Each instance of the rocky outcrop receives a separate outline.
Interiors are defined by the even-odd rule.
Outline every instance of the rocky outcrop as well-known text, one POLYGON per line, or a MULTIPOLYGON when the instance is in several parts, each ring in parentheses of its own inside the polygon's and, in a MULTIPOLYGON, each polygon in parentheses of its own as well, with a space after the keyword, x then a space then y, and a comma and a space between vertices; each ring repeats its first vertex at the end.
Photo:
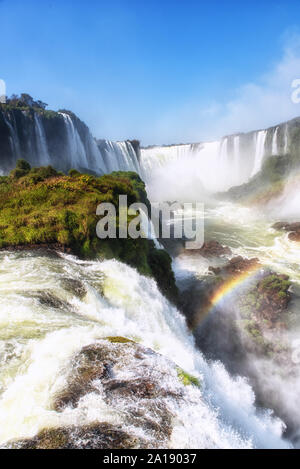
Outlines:
POLYGON ((278 222, 273 225, 272 224, 272 228, 276 230, 289 232, 288 238, 292 241, 300 242, 300 222, 288 223, 290 222, 278 222))
POLYGON ((53 397, 52 410, 62 414, 68 409, 69 413, 80 406, 81 401, 90 396, 103 402, 114 416, 113 422, 97 420, 87 424, 44 429, 32 438, 10 442, 6 447, 28 449, 68 449, 72 448, 85 449, 128 449, 151 448, 166 448, 171 437, 174 423, 173 409, 177 408, 184 399, 186 386, 200 386, 199 381, 150 349, 123 337, 108 337, 98 342, 85 347, 73 357, 68 367, 69 371, 63 389, 53 397), (116 421, 121 422, 117 426, 116 421))
POLYGON ((258 258, 252 258, 248 259, 241 256, 238 256, 231 259, 222 267, 216 267, 210 266, 209 271, 214 273, 218 275, 222 275, 226 277, 226 278, 231 277, 237 276, 245 272, 247 272, 259 267, 260 263, 258 258))
POLYGON ((201 248, 196 250, 185 250, 185 254, 194 256, 198 254, 205 258, 216 257, 230 256, 232 253, 230 248, 226 246, 221 245, 218 241, 214 240, 210 240, 212 241, 205 242, 201 248))
POLYGON ((263 273, 262 277, 257 281, 253 287, 240 298, 239 304, 244 314, 249 318, 249 315, 256 322, 260 329, 264 329, 265 327, 274 328, 285 327, 284 320, 284 316, 291 298, 291 294, 289 290, 291 283, 287 275, 281 275, 273 272, 263 273))

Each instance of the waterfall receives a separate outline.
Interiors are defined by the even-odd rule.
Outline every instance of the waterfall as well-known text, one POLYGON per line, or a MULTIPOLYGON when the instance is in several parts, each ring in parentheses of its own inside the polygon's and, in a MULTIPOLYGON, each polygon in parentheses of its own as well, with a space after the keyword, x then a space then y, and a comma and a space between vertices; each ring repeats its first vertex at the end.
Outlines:
MULTIPOLYGON (((229 138, 227 137, 221 141, 207 142, 195 145, 176 145, 172 146, 147 148, 141 149, 141 171, 147 184, 148 192, 152 200, 177 200, 194 201, 198 188, 198 195, 203 194, 203 191, 215 192, 229 189, 233 184, 243 182, 236 173, 232 169, 232 164, 229 149, 229 138), (185 184, 188 179, 189 183, 185 184)), ((239 145, 236 144, 235 151, 239 152, 239 145)), ((237 162, 240 156, 237 152, 235 158, 237 162)))
POLYGON ((44 128, 39 115, 36 112, 34 115, 35 124, 36 138, 37 153, 38 159, 40 165, 49 165, 51 162, 51 158, 49 154, 48 149, 47 143, 45 135, 44 128))
MULTIPOLYGON (((99 392, 92 390, 76 404, 59 413, 53 409, 53 397, 66 385, 66 376, 73 371, 72 358, 85 346, 96 343, 103 344, 101 339, 110 336, 121 336, 130 338, 142 345, 157 351, 160 355, 148 353, 135 359, 134 365, 144 378, 149 379, 147 371, 151 370, 150 379, 160 380, 159 384, 166 392, 166 397, 155 398, 155 406, 166 406, 173 415, 172 423, 173 429, 168 448, 284 448, 289 446, 281 438, 281 423, 267 412, 255 410, 255 395, 245 379, 230 376, 221 363, 208 362, 195 346, 184 319, 177 309, 164 298, 153 280, 138 274, 136 270, 114 260, 101 262, 91 261, 85 262, 70 256, 55 257, 23 252, 19 253, 1 254, 2 267, 0 274, 0 325, 4 335, 0 347, 1 364, 0 375, 0 420, 6 424, 0 427, 0 441, 2 445, 13 438, 33 437, 40 429, 106 421, 128 431, 134 436, 138 433, 151 445, 151 433, 147 419, 138 418, 134 424, 130 418, 136 410, 136 400, 132 394, 121 400, 112 392, 108 403, 99 383, 99 392), (197 377, 201 383, 201 387, 179 384, 176 372, 176 365, 197 377), (68 281, 74 279, 85 287, 84 297, 78 297, 75 291, 70 290, 68 281), (59 309, 52 303, 38 299, 53 298, 67 306, 59 309), (5 333, 9 321, 9 333, 5 333)), ((117 374, 116 379, 134 380, 135 367, 126 363, 121 377, 117 374)), ((149 399, 140 400, 141 416, 147 413, 149 399)), ((154 420, 155 425, 162 425, 159 420, 154 420)))
POLYGON ((251 176, 253 176, 258 172, 260 171, 264 155, 265 155, 265 143, 267 134, 267 130, 263 130, 256 133, 255 138, 255 154, 254 167, 251 176))
POLYGON ((288 124, 285 125, 284 143, 284 154, 287 154, 288 152, 288 124))
POLYGON ((9 129, 10 133, 10 137, 9 138, 11 149, 14 159, 21 158, 21 152, 19 139, 18 134, 16 127, 16 123, 13 115, 13 124, 10 122, 11 114, 8 114, 8 117, 4 112, 3 115, 5 123, 9 129))
POLYGON ((176 161, 180 159, 184 159, 189 157, 192 151, 192 145, 187 144, 185 145, 157 146, 141 149, 141 159, 142 173, 146 179, 151 178, 152 172, 159 167, 161 168, 168 164, 176 161))
POLYGON ((136 172, 140 174, 140 166, 138 161, 137 156, 130 142, 114 142, 107 140, 98 140, 98 146, 102 155, 104 161, 106 165, 108 172, 116 171, 120 170, 125 171, 132 171, 136 172))
POLYGON ((90 132, 91 131, 87 130, 87 140, 86 144, 87 148, 87 153, 89 156, 88 161, 89 159, 89 163, 88 168, 92 169, 94 171, 102 173, 107 173, 108 169, 105 163, 105 161, 94 138, 90 132))
POLYGON ((272 155, 278 155, 278 135, 279 127, 277 127, 273 135, 272 144, 272 155))
POLYGON ((228 138, 224 138, 220 146, 220 164, 222 169, 227 167, 228 157, 228 138))
POLYGON ((98 144, 87 128, 84 143, 82 140, 71 117, 65 113, 61 113, 64 118, 68 137, 68 144, 71 166, 75 168, 86 168, 99 173, 105 173, 115 171, 134 171, 140 173, 140 168, 137 156, 130 142, 112 142, 108 140, 99 140, 98 144))
POLYGON ((239 176, 240 160, 240 138, 239 136, 235 136, 234 139, 234 155, 233 170, 235 182, 235 184, 238 184, 239 180, 239 176))
POLYGON ((75 127, 73 122, 69 114, 65 113, 60 113, 63 117, 65 124, 67 133, 68 151, 68 155, 69 159, 68 163, 70 168, 78 168, 83 167, 88 168, 89 166, 87 157, 85 149, 83 143, 77 130, 75 127))

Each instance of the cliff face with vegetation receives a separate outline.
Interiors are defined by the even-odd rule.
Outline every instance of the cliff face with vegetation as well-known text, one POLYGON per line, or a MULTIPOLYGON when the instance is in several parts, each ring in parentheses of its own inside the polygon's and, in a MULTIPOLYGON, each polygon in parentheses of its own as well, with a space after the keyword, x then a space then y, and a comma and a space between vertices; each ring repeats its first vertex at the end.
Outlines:
MULTIPOLYGON (((162 291, 169 298, 175 301, 177 294, 174 277, 171 267, 171 259, 165 251, 156 248, 153 241, 144 238, 132 239, 98 239, 96 232, 96 226, 100 218, 96 213, 97 206, 102 202, 110 202, 116 207, 116 218, 117 234, 119 227, 119 215, 118 211, 119 195, 127 195, 128 205, 137 202, 142 202, 149 206, 144 184, 137 174, 128 172, 117 172, 99 177, 80 173, 74 170, 68 175, 58 172, 50 166, 37 168, 32 168, 25 160, 19 160, 16 167, 9 175, 0 177, 0 249, 18 249, 43 247, 61 250, 75 254, 83 258, 115 258, 137 268, 140 273, 153 276, 157 281, 162 291)), ((127 224, 133 216, 128 215, 127 224)))
POLYGON ((116 170, 133 171, 139 172, 139 144, 138 140, 114 143, 107 140, 95 141, 87 126, 72 112, 65 110, 56 111, 46 110, 46 104, 33 101, 30 96, 26 99, 9 99, 6 104, 0 104, 0 172, 5 175, 14 168, 17 160, 23 158, 34 166, 42 166, 51 164, 54 168, 66 172, 73 167, 83 172, 100 175, 116 170))

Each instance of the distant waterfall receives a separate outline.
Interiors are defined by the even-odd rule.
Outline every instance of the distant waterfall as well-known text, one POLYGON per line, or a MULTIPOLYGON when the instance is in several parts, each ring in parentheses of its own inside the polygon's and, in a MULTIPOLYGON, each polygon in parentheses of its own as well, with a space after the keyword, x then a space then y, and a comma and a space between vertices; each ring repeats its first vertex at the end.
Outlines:
POLYGON ((284 154, 287 154, 288 152, 288 124, 285 125, 284 142, 284 154))
POLYGON ((9 129, 10 133, 10 137, 9 137, 11 149, 14 156, 15 154, 17 158, 21 157, 21 154, 20 145, 18 133, 16 127, 16 123, 14 117, 10 114, 9 113, 7 117, 4 113, 4 119, 5 123, 9 129), (10 122, 10 119, 12 119, 13 123, 10 122))
POLYGON ((227 166, 228 150, 228 138, 224 138, 224 139, 221 144, 220 153, 220 162, 222 169, 227 166))
POLYGON ((137 157, 136 153, 132 145, 129 141, 125 142, 114 142, 107 140, 98 140, 98 146, 100 151, 108 172, 116 171, 120 170, 125 171, 132 171, 136 172, 140 174, 140 166, 137 157))
POLYGON ((71 168, 85 167, 88 168, 88 162, 86 152, 82 141, 76 129, 70 116, 66 113, 60 113, 64 119, 67 132, 69 156, 69 164, 71 168))
POLYGON ((161 147, 153 147, 141 149, 141 171, 145 178, 150 196, 152 200, 183 200, 188 201, 193 199, 197 187, 199 195, 202 191, 214 192, 226 190, 239 180, 232 170, 231 154, 229 150, 229 138, 227 137, 220 141, 208 142, 200 144, 180 145, 161 147))
POLYGON ((234 156, 233 171, 235 179, 235 184, 237 184, 239 180, 239 176, 240 160, 240 138, 239 136, 235 136, 234 139, 234 156))
POLYGON ((39 157, 39 161, 41 165, 48 165, 51 163, 51 159, 48 150, 44 129, 40 119, 40 116, 36 113, 35 112, 34 118, 35 122, 36 134, 36 140, 37 150, 39 157))
POLYGON ((190 144, 184 145, 157 146, 141 149, 141 161, 142 171, 145 178, 151 177, 152 171, 158 167, 162 168, 166 165, 177 160, 186 158, 190 155, 193 150, 190 144))
POLYGON ((278 133, 279 127, 277 127, 274 133, 272 141, 272 155, 278 155, 278 133))
POLYGON ((254 167, 251 176, 254 176, 260 170, 264 155, 265 155, 265 143, 267 134, 267 130, 262 130, 257 133, 255 137, 256 141, 255 146, 255 154, 254 167))
POLYGON ((86 171, 100 175, 114 171, 133 171, 141 174, 138 156, 139 149, 135 150, 130 141, 122 142, 111 142, 107 140, 96 141, 87 126, 74 115, 67 112, 51 112, 51 119, 46 115, 47 111, 32 109, 10 109, 0 108, 0 173, 6 174, 15 167, 16 159, 23 158, 33 166, 51 165, 56 169, 66 172, 73 168, 82 171, 86 171))
POLYGON ((151 199, 176 200, 182 200, 189 201, 196 192, 197 186, 199 194, 208 192, 212 193, 226 191, 231 187, 245 183, 260 170, 265 153, 267 130, 253 133, 229 136, 218 141, 195 144, 152 147, 141 149, 141 171, 144 176, 151 199))

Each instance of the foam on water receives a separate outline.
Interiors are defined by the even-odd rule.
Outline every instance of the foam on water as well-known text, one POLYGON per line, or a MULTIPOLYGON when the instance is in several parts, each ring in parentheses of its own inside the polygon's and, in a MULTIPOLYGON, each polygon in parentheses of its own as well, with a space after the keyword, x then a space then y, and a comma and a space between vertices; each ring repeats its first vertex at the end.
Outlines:
POLYGON ((163 357, 156 356, 155 360, 161 360, 159 367, 166 370, 166 388, 181 386, 169 361, 178 365, 201 380, 203 388, 183 387, 184 395, 180 402, 168 398, 167 403, 174 416, 174 427, 170 447, 200 448, 207 447, 288 447, 281 438, 282 424, 265 412, 258 413, 255 408, 253 391, 242 378, 232 379, 220 363, 208 364, 200 353, 196 351, 193 340, 180 313, 160 293, 154 281, 140 275, 133 269, 116 261, 92 262, 83 262, 71 256, 56 258, 27 253, 6 255, 1 253, 0 276, 0 304, 5 309, 0 318, 3 343, 11 353, 5 355, 4 370, 0 377, 2 392, 0 399, 0 420, 6 424, 0 428, 0 439, 2 444, 13 438, 32 436, 40 429, 60 425, 81 424, 97 420, 116 423, 135 432, 126 422, 126 414, 117 407, 107 405, 101 398, 101 394, 89 394, 82 399, 76 409, 67 408, 60 414, 51 409, 52 397, 65 385, 70 359, 84 346, 98 341, 107 336, 123 335, 159 352, 163 357), (63 279, 77 279, 84 284, 87 293, 81 300, 64 288, 63 279), (49 292, 62 302, 59 308, 53 303, 39 302, 40 294, 49 292), (6 328, 9 321, 11 333, 7 336, 6 328))

